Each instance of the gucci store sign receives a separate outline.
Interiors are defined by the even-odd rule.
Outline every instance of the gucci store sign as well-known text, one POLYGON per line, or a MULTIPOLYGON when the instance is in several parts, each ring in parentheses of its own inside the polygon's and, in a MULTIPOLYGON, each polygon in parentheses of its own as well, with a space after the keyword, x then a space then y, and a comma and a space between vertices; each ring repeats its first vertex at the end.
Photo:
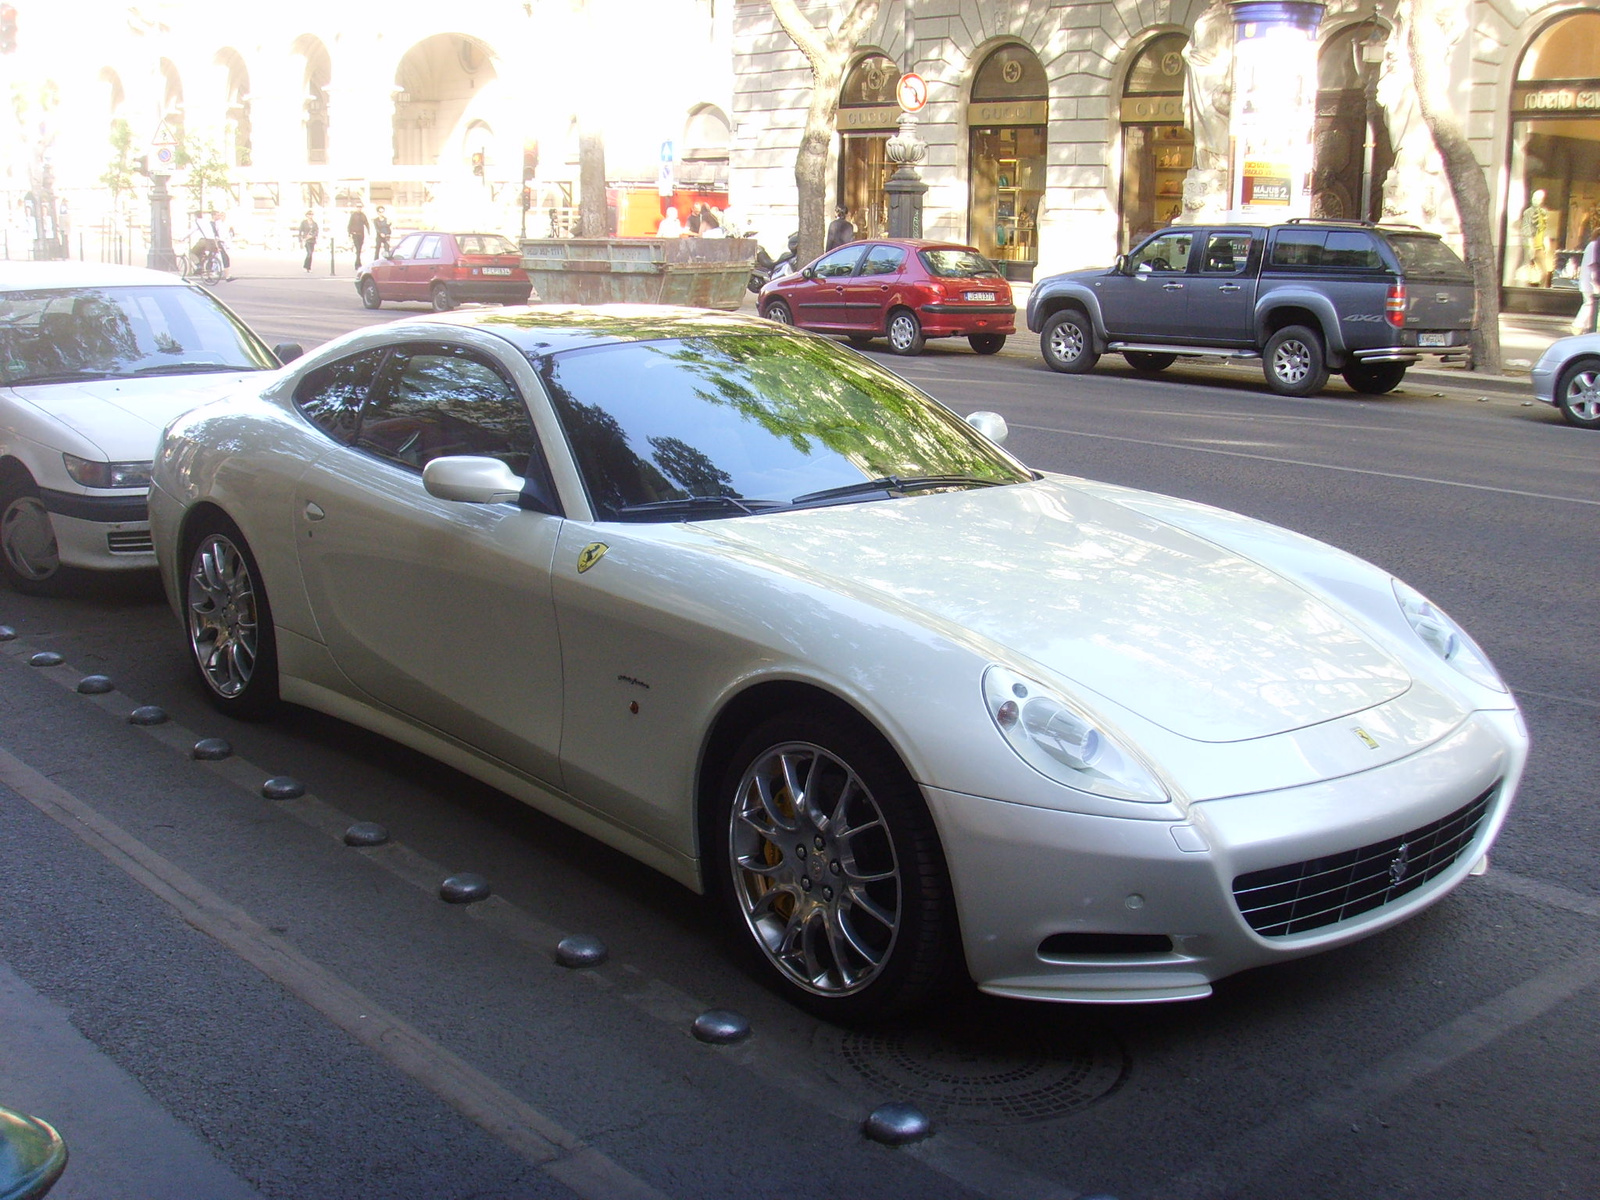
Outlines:
POLYGON ((1171 95, 1149 95, 1124 97, 1121 104, 1121 120, 1126 123, 1146 123, 1183 124, 1187 120, 1183 94, 1171 95))
POLYGON ((1048 121, 1048 101, 1044 100, 996 101, 973 103, 969 110, 969 124, 976 127, 1011 125, 1045 125, 1048 121))

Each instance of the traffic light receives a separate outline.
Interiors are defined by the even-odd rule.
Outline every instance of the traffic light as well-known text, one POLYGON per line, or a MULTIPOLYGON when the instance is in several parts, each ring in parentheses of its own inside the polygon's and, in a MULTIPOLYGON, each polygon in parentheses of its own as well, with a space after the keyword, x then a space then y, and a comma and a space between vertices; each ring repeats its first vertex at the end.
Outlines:
POLYGON ((538 142, 526 144, 523 153, 523 179, 525 183, 534 180, 539 160, 539 151, 538 142))
POLYGON ((483 177, 485 167, 483 151, 476 151, 471 154, 472 173, 479 178, 483 177))
POLYGON ((17 15, 15 7, 10 4, 0 4, 0 54, 10 54, 16 50, 17 40, 17 15))
POLYGON ((532 205, 532 189, 525 185, 521 190, 520 204, 523 211, 527 211, 531 209, 532 205))

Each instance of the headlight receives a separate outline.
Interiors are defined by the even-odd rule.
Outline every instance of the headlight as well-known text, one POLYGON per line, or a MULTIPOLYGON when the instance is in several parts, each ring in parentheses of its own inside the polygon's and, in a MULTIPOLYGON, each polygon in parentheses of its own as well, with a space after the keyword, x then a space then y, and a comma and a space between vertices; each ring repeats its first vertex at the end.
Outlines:
POLYGON ((1393 590, 1404 615, 1418 637, 1445 662, 1473 681, 1501 692, 1509 691, 1481 649, 1460 626, 1414 589, 1397 579, 1393 583, 1393 590))
POLYGON ((82 486, 104 489, 149 488, 152 465, 151 461, 133 462, 104 462, 89 460, 64 452, 63 457, 66 469, 71 478, 82 486))
POLYGON ((1170 799, 1165 788, 1141 762, 1124 750, 1100 727, 1042 684, 999 666, 990 666, 983 676, 983 690, 988 713, 1005 739, 1024 761, 1048 777, 1076 789, 1106 797, 1149 803, 1163 803, 1170 799))

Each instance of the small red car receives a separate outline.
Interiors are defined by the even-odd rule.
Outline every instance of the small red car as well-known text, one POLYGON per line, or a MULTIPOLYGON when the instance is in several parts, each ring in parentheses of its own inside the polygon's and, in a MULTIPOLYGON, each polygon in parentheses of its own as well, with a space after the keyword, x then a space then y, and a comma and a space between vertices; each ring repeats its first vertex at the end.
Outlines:
POLYGON ((997 266, 974 248, 951 243, 917 240, 871 240, 854 242, 828 252, 798 272, 769 282, 761 291, 758 310, 768 319, 821 332, 844 334, 858 347, 879 336, 887 337, 891 351, 904 355, 918 355, 929 337, 965 336, 977 354, 996 354, 1015 330, 1015 310, 1010 287, 997 266))
POLYGON ((527 303, 533 295, 533 286, 524 268, 518 247, 504 236, 492 233, 419 232, 404 236, 388 255, 361 269, 355 285, 366 308, 375 309, 388 300, 429 302, 436 311, 446 311, 468 301, 509 304, 527 303))

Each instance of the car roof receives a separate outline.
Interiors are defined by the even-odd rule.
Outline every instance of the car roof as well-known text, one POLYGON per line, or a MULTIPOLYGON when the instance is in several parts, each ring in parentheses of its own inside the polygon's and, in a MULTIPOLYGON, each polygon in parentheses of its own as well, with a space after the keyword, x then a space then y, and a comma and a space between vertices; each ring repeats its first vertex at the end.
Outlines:
POLYGON ((944 249, 982 253, 974 247, 950 241, 939 240, 892 238, 858 238, 855 242, 845 244, 884 244, 917 250, 944 249))
POLYGON ((191 286, 177 274, 140 267, 63 260, 59 261, 0 261, 0 291, 7 291, 152 285, 191 286))
POLYGON ((448 325, 474 328, 506 338, 526 354, 545 355, 586 346, 683 338, 709 334, 786 332, 755 316, 686 307, 639 304, 612 304, 595 306, 539 305, 469 310, 404 318, 372 329, 406 338, 408 327, 448 325))

